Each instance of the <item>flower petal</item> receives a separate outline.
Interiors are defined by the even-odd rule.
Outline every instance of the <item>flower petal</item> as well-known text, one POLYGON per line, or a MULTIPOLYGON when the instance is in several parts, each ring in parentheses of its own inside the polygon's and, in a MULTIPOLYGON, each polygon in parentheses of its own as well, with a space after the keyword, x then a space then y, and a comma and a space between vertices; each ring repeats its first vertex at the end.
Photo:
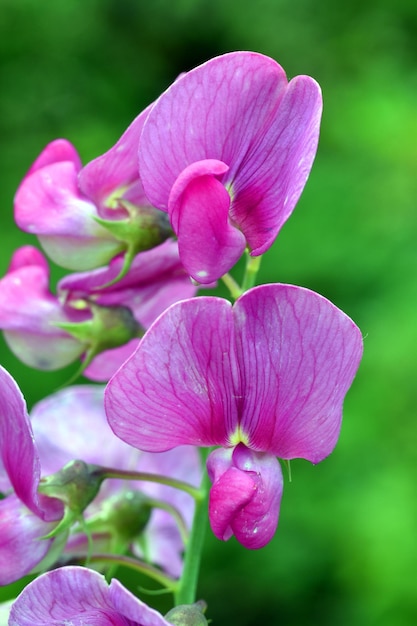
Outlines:
POLYGON ((237 349, 245 395, 242 402, 240 428, 249 438, 249 447, 261 451, 266 451, 286 459, 301 457, 317 463, 329 454, 336 444, 341 424, 343 399, 352 382, 362 355, 362 340, 360 331, 350 318, 323 297, 309 290, 289 285, 261 285, 245 293, 234 305, 234 313, 237 330, 237 349))
POLYGON ((167 211, 169 194, 178 175, 190 164, 205 159, 218 159, 229 165, 228 179, 233 179, 236 166, 247 152, 253 139, 269 118, 287 82, 284 71, 275 61, 263 55, 251 52, 233 52, 212 59, 181 77, 157 100, 145 123, 139 146, 139 156, 140 172, 145 192, 154 206, 167 211))
POLYGON ((11 350, 27 365, 41 369, 56 369, 69 364, 83 353, 85 349, 84 345, 57 327, 56 323, 71 321, 65 314, 57 298, 49 290, 49 270, 46 261, 39 251, 25 247, 14 252, 9 272, 0 281, 0 327, 4 332, 5 338, 11 350))
POLYGON ((260 137, 253 144, 241 163, 232 184, 234 199, 230 213, 231 217, 243 232, 254 255, 263 254, 272 244, 282 226, 291 214, 305 185, 313 163, 317 148, 322 107, 321 91, 319 85, 309 76, 297 76, 289 83, 277 105, 274 115, 260 137))
POLYGON ((99 207, 103 206, 110 195, 119 188, 121 191, 120 196, 124 195, 126 189, 131 188, 133 184, 135 188, 135 193, 130 192, 129 201, 138 205, 149 205, 139 180, 138 150, 139 138, 145 121, 152 106, 148 106, 144 111, 139 114, 112 148, 86 165, 79 174, 79 186, 82 192, 99 207))
POLYGON ((195 280, 205 284, 213 282, 229 271, 241 256, 246 246, 245 238, 242 233, 229 223, 228 217, 230 204, 230 195, 217 177, 229 169, 224 163, 214 160, 205 160, 190 165, 180 174, 173 186, 169 199, 169 213, 172 225, 177 235, 181 261, 188 272, 195 280))
POLYGON ((9 626, 48 626, 52 623, 70 623, 74 626, 82 626, 88 623, 89 626, 163 626, 170 626, 159 613, 147 606, 122 586, 118 581, 114 580, 108 585, 103 576, 84 567, 70 566, 57 569, 42 575, 30 583, 22 592, 11 608, 9 626))
POLYGON ((40 476, 40 466, 38 453, 33 438, 32 430, 26 408, 26 404, 19 388, 8 372, 0 366, 0 453, 4 467, 8 475, 17 497, 36 515, 46 521, 58 520, 62 514, 62 504, 54 499, 38 496, 37 492, 40 476))
POLYGON ((121 247, 105 228, 98 224, 94 218, 97 214, 96 207, 79 193, 77 182, 77 171, 73 162, 63 161, 49 164, 35 171, 24 179, 15 195, 15 221, 22 230, 38 235, 40 241, 49 256, 58 264, 73 270, 90 269, 103 264, 120 251, 121 247))
POLYGON ((68 141, 64 139, 56 139, 48 144, 37 158, 28 171, 27 176, 44 167, 51 164, 61 162, 72 162, 77 173, 81 168, 81 160, 74 146, 68 141))
POLYGON ((214 533, 219 539, 228 540, 233 534, 241 544, 250 549, 257 549, 266 545, 273 537, 277 526, 283 483, 282 473, 278 462, 274 456, 250 450, 240 443, 235 449, 217 449, 210 454, 207 463, 208 472, 213 485, 210 491, 209 512, 210 523, 214 533))
POLYGON ((23 504, 13 493, 0 501, 0 586, 7 585, 30 573, 44 558, 47 554, 53 541, 52 539, 47 540, 41 538, 52 530, 55 524, 46 522, 35 515, 27 508, 23 504))
POLYGON ((228 434, 234 430, 237 422, 236 402, 232 390, 236 384, 237 373, 234 355, 231 304, 219 298, 200 297, 178 303, 169 308, 150 328, 141 341, 137 350, 112 378, 107 387, 105 395, 106 412, 111 426, 117 435, 135 447, 150 451, 164 451, 181 444, 202 445, 224 445, 227 441, 228 434))

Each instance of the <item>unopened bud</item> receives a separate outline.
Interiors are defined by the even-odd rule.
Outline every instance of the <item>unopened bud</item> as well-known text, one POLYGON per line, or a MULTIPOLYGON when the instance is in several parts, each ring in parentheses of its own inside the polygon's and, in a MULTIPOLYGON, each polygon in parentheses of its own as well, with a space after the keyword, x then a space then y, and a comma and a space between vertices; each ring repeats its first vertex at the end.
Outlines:
POLYGON ((174 626, 207 626, 208 622, 203 613, 207 607, 206 603, 201 600, 191 605, 180 605, 172 609, 165 615, 165 619, 174 626))

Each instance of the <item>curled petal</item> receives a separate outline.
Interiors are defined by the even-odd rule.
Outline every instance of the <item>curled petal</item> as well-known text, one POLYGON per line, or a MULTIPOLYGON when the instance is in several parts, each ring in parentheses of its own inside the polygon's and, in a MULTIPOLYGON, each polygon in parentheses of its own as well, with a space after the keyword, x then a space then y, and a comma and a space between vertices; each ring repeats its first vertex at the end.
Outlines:
POLYGON ((215 281, 228 271, 237 261, 243 253, 246 243, 243 234, 229 223, 230 196, 224 186, 216 177, 228 171, 229 167, 220 161, 208 160, 194 163, 186 168, 175 181, 169 199, 169 213, 172 225, 177 235, 181 260, 188 272, 195 280, 205 284, 215 281))
POLYGON ((146 605, 128 591, 114 578, 109 586, 102 575, 96 572, 83 567, 70 566, 60 568, 40 576, 26 587, 17 599, 11 609, 9 626, 46 626, 52 623, 70 623, 74 626, 82 626, 88 623, 89 626, 163 626, 170 626, 161 615, 146 605))
POLYGON ((58 520, 62 514, 62 504, 54 499, 38 496, 37 492, 40 476, 40 465, 38 452, 35 446, 31 425, 28 416, 24 399, 16 383, 4 368, 0 367, 0 453, 4 468, 14 489, 16 496, 36 515, 46 521, 58 520))
POLYGON ((250 549, 262 548, 272 539, 277 526, 283 486, 282 472, 278 462, 273 455, 253 452, 241 443, 234 449, 217 449, 210 454, 207 464, 209 475, 213 483, 210 493, 209 510, 210 523, 214 533, 219 539, 228 540, 233 534, 241 544, 250 549))
POLYGON ((61 162, 72 162, 77 173, 81 168, 81 160, 74 146, 68 141, 64 139, 56 139, 48 144, 38 157, 36 159, 28 171, 27 176, 44 167, 51 164, 61 162))

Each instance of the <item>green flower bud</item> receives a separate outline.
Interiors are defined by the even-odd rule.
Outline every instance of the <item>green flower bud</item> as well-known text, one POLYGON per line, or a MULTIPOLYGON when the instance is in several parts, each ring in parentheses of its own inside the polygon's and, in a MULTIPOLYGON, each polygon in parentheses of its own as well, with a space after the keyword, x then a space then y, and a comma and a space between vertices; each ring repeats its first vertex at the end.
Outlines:
POLYGON ((203 613, 204 613, 207 607, 206 603, 200 600, 196 603, 191 605, 180 605, 172 609, 165 615, 165 619, 170 622, 174 626, 207 626, 208 622, 203 613))

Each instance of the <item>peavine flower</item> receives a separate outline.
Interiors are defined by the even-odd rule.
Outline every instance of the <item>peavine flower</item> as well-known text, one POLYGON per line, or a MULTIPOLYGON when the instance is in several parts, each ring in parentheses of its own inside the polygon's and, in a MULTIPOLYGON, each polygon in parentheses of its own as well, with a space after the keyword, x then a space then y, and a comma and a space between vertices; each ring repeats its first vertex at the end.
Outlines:
POLYGON ((88 270, 104 265, 121 252, 125 252, 124 272, 128 268, 135 254, 159 244, 170 235, 169 225, 164 215, 152 207, 144 194, 138 173, 137 148, 140 133, 149 110, 149 107, 135 119, 115 145, 111 149, 82 168, 80 159, 73 145, 64 139, 58 139, 50 143, 37 158, 19 187, 15 197, 15 221, 22 230, 37 235, 41 244, 51 259, 59 265, 72 270, 88 270))
POLYGON ((166 621, 160 613, 146 605, 125 588, 118 580, 112 579, 109 585, 102 575, 90 569, 74 566, 60 568, 42 575, 29 584, 17 598, 10 612, 9 626, 48 626, 52 624, 67 624, 73 626, 170 626, 171 622, 166 621))
POLYGON ((98 544, 100 550, 125 549, 130 546, 137 555, 162 567, 172 576, 179 576, 182 565, 183 542, 175 521, 166 511, 152 508, 156 501, 168 503, 179 511, 186 526, 190 526, 193 510, 192 497, 162 485, 110 480, 105 481, 97 495, 101 481, 99 473, 76 474, 73 470, 84 467, 94 470, 99 464, 117 469, 161 474, 185 480, 192 484, 199 484, 201 471, 198 452, 192 448, 183 448, 160 455, 140 453, 118 439, 108 427, 103 406, 103 388, 86 386, 64 389, 36 405, 29 420, 24 399, 14 380, 4 369, 0 368, 0 490, 5 496, 0 502, 0 585, 8 584, 31 572, 46 558, 52 563, 61 555, 67 541, 66 555, 87 555, 85 528, 73 527, 73 534, 68 538, 68 530, 62 527, 62 531, 55 539, 43 537, 56 529, 67 513, 75 513, 71 522, 77 522, 81 514, 91 527, 93 546, 98 544), (66 479, 70 474, 73 480, 61 490, 60 478, 66 479), (72 482, 75 490, 80 476, 80 493, 70 491, 72 482), (68 463, 80 457, 85 463, 68 463), (46 494, 57 495, 64 503, 46 494))
POLYGON ((344 397, 353 379, 362 355, 361 333, 350 318, 323 297, 309 290, 289 285, 271 284, 257 287, 245 293, 233 305, 218 297, 200 297, 175 304, 159 317, 146 333, 137 350, 112 378, 106 388, 105 403, 109 422, 116 435, 141 450, 160 452, 180 445, 221 446, 209 455, 207 466, 213 485, 210 492, 209 513, 212 530, 219 539, 227 540, 232 534, 247 548, 261 548, 271 539, 277 526, 283 481, 277 457, 287 460, 300 457, 317 464, 333 450, 339 435, 344 397))
POLYGON ((28 245, 15 251, 8 271, 0 281, 0 327, 11 350, 27 365, 40 369, 51 370, 63 367, 80 357, 87 361, 85 375, 94 380, 107 381, 123 362, 135 349, 144 330, 166 308, 176 301, 193 296, 197 291, 180 262, 176 242, 169 240, 159 246, 136 255, 128 272, 118 283, 104 287, 120 274, 124 260, 119 257, 110 262, 110 266, 87 272, 68 275, 58 283, 58 295, 53 295, 49 288, 49 268, 46 260, 40 251, 28 245))
POLYGON ((235 264, 247 246, 253 256, 261 255, 271 246, 284 223, 294 209, 308 177, 317 150, 322 104, 320 86, 309 76, 297 76, 288 83, 284 70, 271 58, 252 52, 233 52, 210 60, 179 78, 157 101, 145 121, 139 144, 139 168, 144 190, 151 203, 169 215, 172 227, 178 238, 180 257, 189 274, 200 283, 209 283, 219 278, 235 264))

